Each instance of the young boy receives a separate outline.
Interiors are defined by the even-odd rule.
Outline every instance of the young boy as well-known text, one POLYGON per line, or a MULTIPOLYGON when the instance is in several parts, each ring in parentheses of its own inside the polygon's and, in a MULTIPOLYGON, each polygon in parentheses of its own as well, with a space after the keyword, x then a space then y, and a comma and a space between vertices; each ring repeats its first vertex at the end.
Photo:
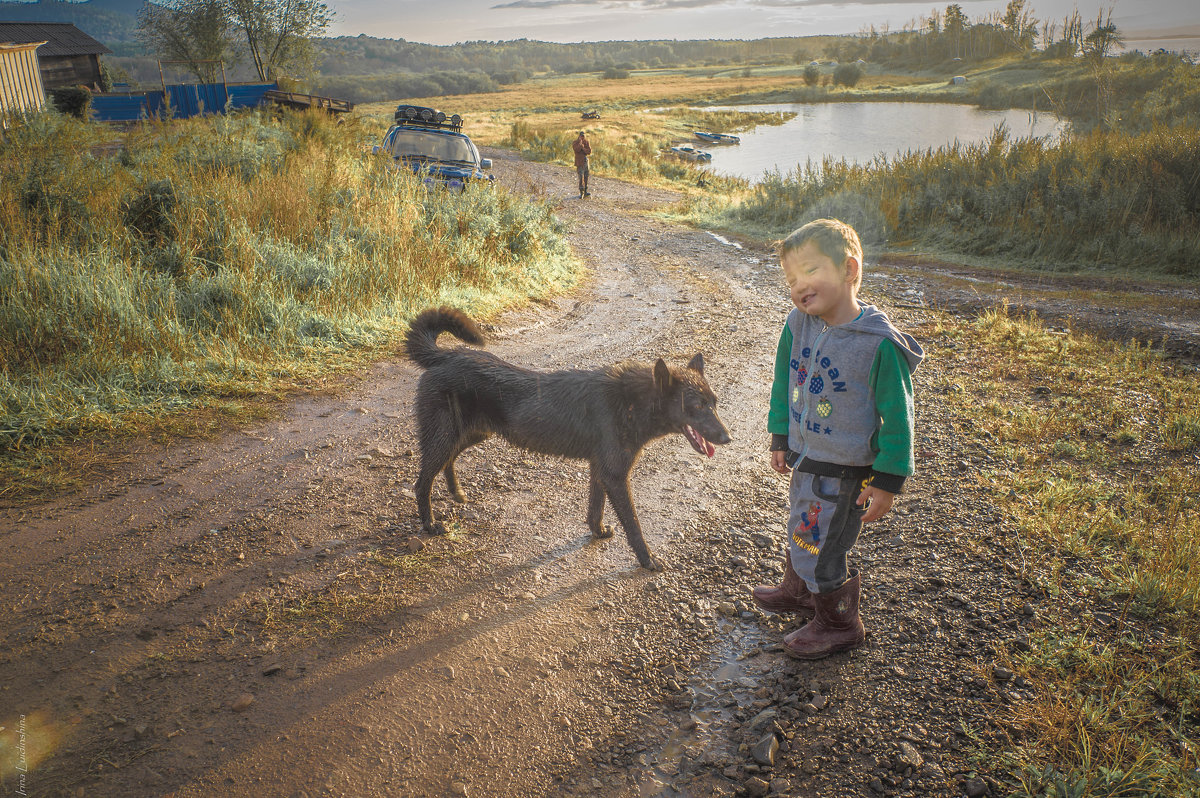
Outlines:
POLYGON ((777 246, 794 309, 789 314, 778 346, 768 422, 772 468, 791 477, 785 573, 781 585, 755 587, 753 600, 768 611, 813 613, 812 621, 783 637, 786 653, 801 659, 817 659, 861 645, 866 635, 859 614, 860 581, 857 569, 848 568, 847 555, 865 524, 885 515, 913 469, 913 399, 911 374, 923 358, 922 348, 912 337, 897 330, 882 311, 857 299, 862 277, 862 247, 855 230, 840 221, 820 218, 794 231, 777 246))

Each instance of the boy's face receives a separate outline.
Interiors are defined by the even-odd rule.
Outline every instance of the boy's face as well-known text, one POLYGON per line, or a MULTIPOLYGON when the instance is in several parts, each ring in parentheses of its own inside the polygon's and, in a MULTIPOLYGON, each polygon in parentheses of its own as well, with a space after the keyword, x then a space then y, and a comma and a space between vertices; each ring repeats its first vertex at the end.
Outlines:
POLYGON ((814 241, 810 241, 782 256, 781 263, 793 302, 798 309, 806 314, 819 317, 829 326, 844 324, 856 318, 860 311, 856 298, 857 292, 855 281, 861 266, 854 257, 848 257, 844 264, 836 264, 820 250, 814 241))

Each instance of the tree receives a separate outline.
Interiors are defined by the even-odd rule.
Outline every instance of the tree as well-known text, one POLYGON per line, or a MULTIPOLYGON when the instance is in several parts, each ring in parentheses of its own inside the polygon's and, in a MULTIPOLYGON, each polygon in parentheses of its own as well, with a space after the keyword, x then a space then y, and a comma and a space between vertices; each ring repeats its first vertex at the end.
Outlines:
POLYGON ((309 39, 323 34, 333 18, 333 14, 322 0, 224 0, 229 22, 244 34, 251 58, 260 78, 265 81, 275 79, 282 73, 305 75, 315 71, 317 52, 309 39))
POLYGON ((223 0, 168 0, 164 3, 146 3, 138 15, 138 36, 151 51, 166 59, 184 62, 200 81, 206 83, 216 82, 221 68, 220 62, 233 60, 233 42, 223 0))
POLYGON ((1047 56, 1061 58, 1073 58, 1081 51, 1083 40, 1083 23, 1077 8, 1072 13, 1064 18, 1063 27, 1062 39, 1047 47, 1047 56))
POLYGON ((1115 125, 1116 120, 1110 117, 1112 91, 1111 80, 1105 59, 1107 55, 1121 45, 1122 39, 1117 28, 1111 19, 1111 10, 1107 16, 1101 11, 1094 27, 1083 40, 1082 47, 1085 57, 1092 66, 1096 82, 1097 98, 1097 119, 1103 124, 1111 128, 1115 125))
POLYGON ((962 57, 961 44, 961 38, 968 25, 968 19, 959 4, 951 4, 946 7, 944 18, 943 29, 946 35, 953 38, 955 45, 955 57, 962 57))
POLYGON ((1095 62, 1100 62, 1122 44, 1123 40, 1117 27, 1111 20, 1111 9, 1106 16, 1103 11, 1099 12, 1097 21, 1092 31, 1083 39, 1082 46, 1084 55, 1095 62))
POLYGON ((1026 6, 1025 0, 1009 0, 1005 13, 1001 20, 1009 45, 1015 50, 1026 52, 1032 49, 1036 35, 1037 21, 1026 6))

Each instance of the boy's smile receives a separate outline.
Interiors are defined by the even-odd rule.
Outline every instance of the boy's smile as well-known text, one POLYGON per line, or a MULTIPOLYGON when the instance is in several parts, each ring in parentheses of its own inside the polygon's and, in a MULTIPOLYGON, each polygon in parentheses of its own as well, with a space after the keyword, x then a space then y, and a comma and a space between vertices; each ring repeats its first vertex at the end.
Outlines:
POLYGON ((781 262, 792 300, 798 309, 808 315, 817 316, 829 326, 834 326, 851 321, 858 316, 860 309, 856 299, 857 292, 856 279, 860 266, 853 257, 847 257, 845 267, 835 263, 821 251, 815 241, 808 241, 802 246, 783 255, 781 262))

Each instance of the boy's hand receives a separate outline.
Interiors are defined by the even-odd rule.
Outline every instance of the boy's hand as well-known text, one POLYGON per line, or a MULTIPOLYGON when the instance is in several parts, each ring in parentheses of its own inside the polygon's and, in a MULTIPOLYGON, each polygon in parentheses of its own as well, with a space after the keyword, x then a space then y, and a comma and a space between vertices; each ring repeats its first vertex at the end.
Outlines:
POLYGON ((789 452, 783 451, 771 451, 771 467, 780 474, 789 474, 791 470, 786 463, 786 457, 789 452))
POLYGON ((861 520, 866 524, 877 520, 886 514, 892 508, 895 495, 874 486, 869 486, 863 489, 857 501, 857 505, 867 507, 866 511, 861 520))

